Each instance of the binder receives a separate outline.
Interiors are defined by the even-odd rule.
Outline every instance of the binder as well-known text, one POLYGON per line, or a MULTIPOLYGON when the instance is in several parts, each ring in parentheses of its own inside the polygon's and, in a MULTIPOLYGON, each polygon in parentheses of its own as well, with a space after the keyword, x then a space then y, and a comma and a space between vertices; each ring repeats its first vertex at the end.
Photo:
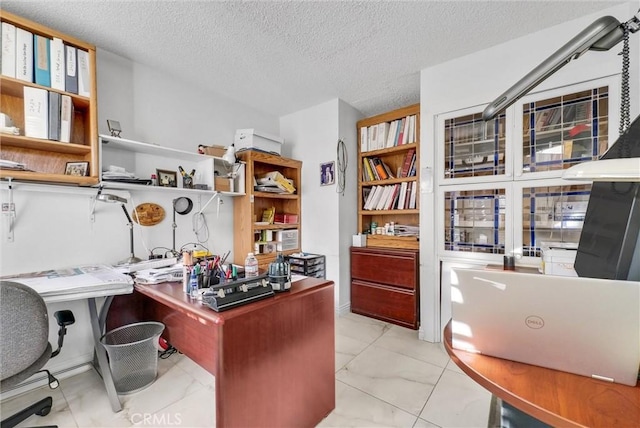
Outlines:
POLYGON ((66 92, 77 94, 78 92, 78 85, 77 62, 77 49, 74 47, 69 45, 65 45, 65 82, 66 92))
POLYGON ((48 90, 26 86, 24 88, 24 110, 25 136, 44 139, 48 139, 48 90))
POLYGON ((54 37, 50 43, 50 63, 51 83, 51 87, 65 92, 65 54, 63 41, 59 38, 54 37))
POLYGON ((73 125, 74 108, 71 97, 68 95, 61 95, 60 130, 60 141, 63 142, 69 143, 71 140, 73 125))
POLYGON ((91 88, 90 73, 89 53, 86 51, 81 49, 77 49, 78 83, 78 94, 84 96, 89 97, 91 88))
POLYGON ((16 26, 16 77, 17 79, 29 82, 33 82, 33 41, 34 41, 32 33, 16 26))
POLYGON ((50 41, 48 38, 38 35, 34 35, 34 59, 35 83, 40 85, 49 87, 51 86, 50 65, 50 41))
POLYGON ((16 27, 10 23, 2 22, 1 27, 2 46, 1 63, 2 61, 1 70, 1 74, 9 77, 16 78, 16 27))
POLYGON ((61 94, 53 91, 49 91, 49 124, 48 137, 50 140, 54 140, 59 141, 60 139, 61 123, 60 124, 61 116, 61 94))

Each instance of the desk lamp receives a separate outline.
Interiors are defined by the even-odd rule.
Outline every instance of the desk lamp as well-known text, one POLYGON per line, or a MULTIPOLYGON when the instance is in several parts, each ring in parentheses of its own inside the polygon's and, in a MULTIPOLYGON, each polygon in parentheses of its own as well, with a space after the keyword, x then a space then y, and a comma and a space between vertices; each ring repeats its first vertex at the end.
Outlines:
POLYGON ((183 215, 190 213, 193 208, 193 203, 191 199, 186 197, 180 197, 173 200, 173 221, 172 225, 173 233, 172 250, 173 254, 177 255, 176 246, 176 230, 177 226, 176 221, 176 213, 183 215))
POLYGON ((96 198, 97 201, 112 203, 120 203, 123 211, 127 219, 130 233, 130 256, 126 259, 120 262, 119 264, 130 264, 137 263, 141 261, 141 259, 136 257, 134 253, 134 243, 133 222, 127 210, 125 205, 128 201, 127 199, 116 195, 110 194, 105 194, 101 192, 101 188, 96 198))

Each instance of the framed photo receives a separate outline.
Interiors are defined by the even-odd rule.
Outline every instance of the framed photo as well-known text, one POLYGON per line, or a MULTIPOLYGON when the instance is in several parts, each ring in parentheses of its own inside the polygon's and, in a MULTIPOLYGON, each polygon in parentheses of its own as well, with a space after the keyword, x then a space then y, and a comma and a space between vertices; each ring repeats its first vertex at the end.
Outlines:
POLYGON ((89 162, 66 162, 65 175, 80 176, 89 176, 89 162))
POLYGON ((158 186, 167 187, 177 187, 177 174, 175 171, 156 169, 158 184, 158 186))
POLYGON ((320 182, 321 186, 333 185, 335 182, 335 161, 320 163, 320 182))
POLYGON ((107 122, 108 128, 112 136, 116 137, 120 137, 120 134, 122 130, 119 121, 107 119, 107 122))

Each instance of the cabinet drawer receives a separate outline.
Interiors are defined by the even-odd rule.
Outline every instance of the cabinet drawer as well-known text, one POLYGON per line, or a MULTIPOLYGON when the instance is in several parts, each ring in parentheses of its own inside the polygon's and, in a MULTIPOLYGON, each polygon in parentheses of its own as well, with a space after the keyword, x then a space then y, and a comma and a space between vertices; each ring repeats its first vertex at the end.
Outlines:
POLYGON ((415 290, 416 286, 418 262, 417 253, 407 252, 395 252, 385 251, 384 253, 380 252, 370 251, 352 250, 351 255, 351 276, 353 280, 361 280, 387 284, 404 288, 410 290, 415 290))
POLYGON ((411 328, 417 329, 418 323, 418 316, 417 299, 415 293, 404 289, 396 288, 356 280, 351 281, 351 311, 363 315, 369 316, 411 328))

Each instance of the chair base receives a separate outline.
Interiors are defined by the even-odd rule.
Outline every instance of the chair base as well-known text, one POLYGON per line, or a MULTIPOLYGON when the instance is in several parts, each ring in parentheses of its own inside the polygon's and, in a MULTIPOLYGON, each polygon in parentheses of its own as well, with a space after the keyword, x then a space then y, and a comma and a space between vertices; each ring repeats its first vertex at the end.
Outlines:
POLYGON ((0 428, 12 428, 28 418, 33 415, 45 416, 48 415, 51 410, 53 402, 52 401, 52 397, 48 396, 35 403, 28 407, 5 419, 0 422, 0 428))

